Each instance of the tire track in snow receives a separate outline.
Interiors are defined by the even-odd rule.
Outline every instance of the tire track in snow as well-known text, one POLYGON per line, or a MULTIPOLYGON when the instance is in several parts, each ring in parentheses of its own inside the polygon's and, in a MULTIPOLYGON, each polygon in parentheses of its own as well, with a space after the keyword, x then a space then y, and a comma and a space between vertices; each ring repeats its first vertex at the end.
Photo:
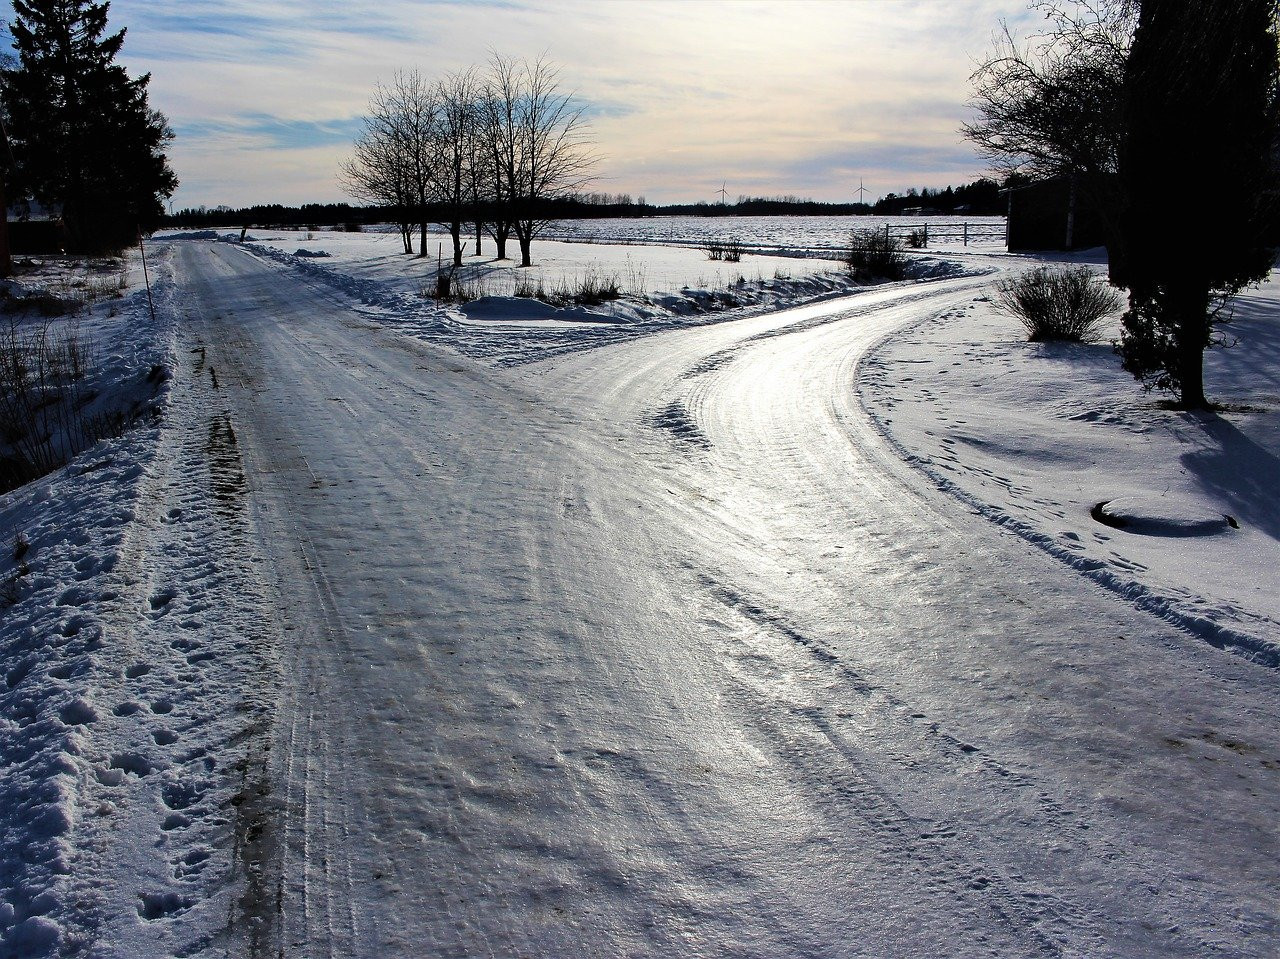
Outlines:
MULTIPOLYGON (((417 863, 390 859, 376 823, 394 821, 403 810, 389 809, 380 772, 365 765, 360 740, 347 726, 369 720, 345 712, 353 704, 348 662, 359 657, 365 630, 348 622, 317 543, 279 499, 297 497, 301 486, 314 498, 340 494, 335 479, 314 468, 301 448, 281 435, 277 422, 254 421, 248 451, 251 475, 265 477, 255 496, 262 533, 270 542, 281 594, 291 599, 285 612, 287 696, 281 704, 275 779, 285 791, 280 828, 285 838, 276 864, 281 948, 288 956, 398 955, 408 947, 397 929, 385 929, 379 913, 398 896, 400 882, 410 880, 417 863)), ((448 873, 416 917, 422 942, 448 942, 464 929, 468 956, 535 954, 539 951, 515 927, 498 928, 475 920, 478 903, 466 901, 456 892, 474 884, 476 877, 463 875, 451 859, 431 865, 448 873)), ((230 345, 219 354, 223 380, 247 408, 266 383, 253 334, 230 312, 215 319, 211 340, 230 345)), ((275 329, 299 363, 363 381, 377 376, 316 348, 303 331, 291 328, 289 307, 275 308, 273 290, 258 294, 282 321, 275 329)), ((196 286, 207 303, 218 299, 212 278, 229 267, 222 257, 237 257, 239 251, 219 249, 213 258, 189 258, 196 286)), ((360 420, 374 403, 386 415, 397 401, 381 383, 371 395, 335 403, 344 416, 360 420)), ((462 840, 467 830, 450 824, 466 820, 457 795, 441 795, 441 830, 462 840)))
MULTIPOLYGON (((788 333, 821 333, 830 321, 797 323, 748 338, 763 350, 748 351, 735 344, 712 353, 713 362, 697 362, 676 379, 673 392, 684 416, 708 434, 716 455, 705 462, 689 460, 681 483, 705 490, 711 502, 734 503, 744 510, 758 504, 766 516, 774 504, 766 499, 757 504, 743 496, 730 477, 740 472, 739 455, 767 450, 769 455, 761 457, 764 472, 780 476, 774 496, 786 489, 786 478, 817 477, 823 487, 838 478, 852 485, 827 501, 824 512, 849 495, 868 501, 851 510, 852 517, 874 517, 867 530, 901 531, 906 535, 888 548, 896 561, 878 564, 881 568, 926 573, 931 564, 912 550, 917 526, 924 532, 937 526, 944 541, 961 550, 965 535, 910 483, 899 483, 901 470, 891 450, 868 447, 865 431, 843 428, 859 411, 844 384, 852 385, 855 369, 848 361, 814 362, 821 378, 829 364, 838 374, 831 383, 806 384, 785 402, 812 397, 812 406, 828 419, 831 435, 803 430, 787 406, 757 410, 740 395, 724 396, 721 379, 764 385, 768 358, 774 353, 766 344, 788 333), (733 369, 735 359, 751 359, 749 375, 733 369), (850 473, 845 456, 853 463, 866 462, 850 473), (748 427, 741 435, 731 432, 740 425, 748 427), (870 470, 870 476, 862 477, 857 470, 870 470), (851 438, 856 448, 845 453, 851 438)), ((1115 841, 1116 821, 1095 824, 1105 827, 1097 833, 1087 827, 1096 825, 1032 773, 1020 772, 983 749, 940 730, 936 723, 923 724, 923 714, 911 713, 912 721, 890 722, 895 712, 907 713, 911 708, 879 685, 866 694, 875 698, 886 718, 877 726, 894 743, 927 734, 928 763, 981 773, 979 793, 991 796, 993 809, 1013 802, 1037 825, 1033 834, 1046 837, 1060 836, 1088 851, 1076 856, 1082 867, 1121 884, 1142 888, 1144 898, 1160 891, 1171 900, 1138 907, 1152 909, 1150 935, 1172 951, 1195 955, 1213 947, 1214 939, 1182 918, 1208 906, 1194 886, 1185 883, 1171 864, 1157 858, 1131 862, 1134 851, 1115 841), (910 732, 911 725, 924 725, 925 732, 910 732)), ((1032 941, 1043 935, 1039 948, 1073 952, 1086 942, 1089 954, 1117 954, 1115 942, 1102 937, 1105 928, 1114 936, 1115 917, 1104 912, 1093 896, 1045 896, 1041 890, 1055 888, 1036 867, 1025 880, 1017 864, 1023 854, 1009 855, 1017 846, 1001 849, 1003 839, 952 828, 981 864, 987 887, 998 897, 997 914, 1007 914, 1015 927, 1021 922, 1032 941), (995 858, 984 858, 983 848, 995 858)), ((849 672, 831 651, 769 612, 769 602, 744 601, 741 588, 721 586, 736 579, 728 575, 702 584, 722 603, 734 609, 760 629, 779 633, 808 654, 810 672, 837 669, 854 692, 866 682, 863 676, 849 672)), ((833 751, 838 744, 829 735, 842 725, 831 720, 829 707, 818 713, 799 710, 797 716, 821 718, 821 734, 833 751)), ((763 737, 763 742, 786 742, 788 732, 805 740, 789 723, 777 719, 763 737)), ((970 873, 964 855, 943 870, 958 882, 970 873)), ((766 688, 742 713, 748 725, 765 697, 777 692, 766 688)), ((817 763, 796 779, 801 782, 821 781, 822 763, 817 763)), ((927 810, 935 806, 926 791, 905 794, 927 810)), ((1031 609, 1017 593, 997 586, 996 591, 1023 608, 1031 609)), ((897 782, 901 769, 881 767, 888 782, 897 782)), ((765 526, 753 540, 769 545, 773 539, 765 526)), ((844 589, 832 582, 832 601, 839 607, 844 589)), ((812 533, 793 534, 797 546, 812 538, 812 533)), ((800 572, 792 558, 784 575, 800 572)), ((744 657, 747 666, 760 666, 760 659, 744 657)), ((900 762, 880 745, 876 753, 900 762)), ((901 761, 920 762, 920 756, 912 754, 901 761)), ((797 496, 803 503, 804 487, 797 484, 797 496)), ((817 528, 826 528, 828 520, 818 517, 817 528)), ((842 554, 831 551, 826 558, 834 560, 842 554)), ((831 685, 814 676, 820 687, 831 685)), ((653 377, 659 389, 665 380, 653 377)), ((869 336, 880 336, 873 327, 869 336)), ((939 293, 957 293, 954 288, 939 293)))
MULTIPOLYGON (((835 312, 821 312, 784 325, 771 327, 736 341, 730 346, 705 355, 681 374, 681 379, 694 379, 718 370, 739 355, 763 342, 777 337, 801 334, 820 327, 874 314, 885 309, 884 303, 877 298, 876 302, 864 304, 854 301, 848 308, 835 312)), ((979 288, 987 284, 989 271, 984 270, 976 274, 979 278, 970 283, 957 284, 954 277, 937 278, 875 289, 881 294, 904 288, 909 290, 916 286, 924 287, 918 292, 904 294, 893 299, 892 303, 894 307, 926 301, 939 295, 979 288), (947 281, 944 288, 932 288, 931 284, 938 283, 942 278, 947 281)))
MULTIPOLYGON (((983 934, 1010 953, 1115 953, 1142 936, 1140 952, 1196 954, 1194 934, 1163 931, 1181 910, 1192 926, 1218 914, 1226 884, 1174 893, 1168 905, 1128 901, 1154 856, 1143 850, 1130 862, 1086 862, 1112 839, 1142 844, 1143 819, 1091 805, 1104 838, 1057 858, 1052 812, 1037 805, 1039 793, 1075 797, 1099 785, 1098 771, 1073 763, 1078 752, 1051 739, 1049 761, 1028 760, 1022 730, 986 726, 1007 720, 1010 701, 974 686, 953 665, 993 668, 1001 656, 1045 658, 1050 639, 1082 656, 1098 648, 1044 635, 1046 617, 1028 613, 1016 594, 1041 568, 981 530, 974 558, 963 516, 900 483, 896 459, 879 445, 850 452, 839 436, 792 428, 801 395, 840 425, 849 366, 838 356, 817 366, 833 380, 788 379, 778 397, 752 398, 768 381, 763 362, 735 396, 708 377, 678 399, 713 444, 697 456, 678 455, 634 425, 672 397, 624 351, 591 356, 601 383, 574 395, 547 388, 560 404, 604 413, 550 420, 551 403, 515 396, 503 376, 459 375, 433 357, 416 368, 330 332, 333 314, 309 330, 296 310, 282 308, 278 375, 303 380, 327 352, 357 356, 340 389, 357 415, 319 402, 314 457, 362 418, 378 431, 376 450, 326 460, 327 474, 299 481, 292 517, 314 505, 337 525, 350 513, 362 528, 314 546, 332 564, 349 619, 327 658, 321 637, 313 661, 332 703, 363 707, 318 735, 374 728, 333 745, 352 761, 347 777, 378 771, 385 796, 367 795, 335 775, 330 790, 371 802, 373 817, 405 852, 390 879, 363 879, 362 901, 380 906, 398 939, 379 933, 383 953, 501 954, 680 953, 857 954, 898 945, 938 953, 983 934), (688 591, 670 587, 673 554, 715 574, 722 596, 691 576, 688 591), (893 694, 948 716, 945 734, 899 712, 886 697, 893 694), (828 827, 814 835, 777 812, 778 804, 821 810, 828 827), (853 524, 865 555, 838 567, 830 554, 853 524), (1058 919, 1039 916, 1023 894, 1049 888, 1058 919), (887 592, 881 605, 841 577, 860 575, 887 592), (690 616, 710 607, 711 637, 691 636, 690 616), (982 577, 1008 560, 1014 583, 993 586, 982 577), (577 908, 574 927, 549 916, 549 905, 577 908), (846 667, 838 671, 808 650, 820 643, 846 667), (745 667, 731 651, 741 635, 749 642, 745 667), (438 389, 440 423, 421 401, 438 389), (489 483, 509 502, 484 503, 489 483), (441 515, 416 523, 420 502, 441 515), (969 635, 940 632, 936 615, 969 635), (912 824, 938 831, 914 841, 912 824), (883 933, 865 948, 858 932, 883 933), (440 861, 412 862, 414 848, 440 861), (405 585, 430 598, 414 605, 405 585), (850 629, 823 615, 828 604, 850 629), (994 630, 980 618, 1001 611, 994 630)), ((1131 622, 1095 598, 1050 593, 1068 612, 1131 622)), ((697 361, 698 337, 678 335, 652 348, 678 363, 697 361)), ((768 352, 742 351, 742 360, 786 360, 787 338, 770 338, 768 352)), ((722 349, 735 331, 723 327, 699 341, 722 349)), ((1155 864, 1191 868, 1201 860, 1186 853, 1155 864)), ((1050 692, 1080 690, 1046 671, 1050 692)), ((282 434, 257 423, 263 444, 282 434)), ((359 876, 375 853, 351 860, 359 876)), ((285 451, 261 462, 284 469, 285 451)))
MULTIPOLYGON (((281 687, 286 695, 278 701, 269 772, 276 798, 261 810, 263 831, 271 838, 270 854, 262 857, 258 883, 245 897, 243 918, 249 934, 251 957, 310 956, 318 944, 327 956, 357 955, 362 934, 372 934, 358 923, 353 908, 349 818, 352 805, 346 769, 340 764, 342 733, 316 721, 317 702, 328 694, 324 676, 312 659, 299 654, 301 634, 308 630, 322 634, 321 648, 334 643, 335 630, 340 629, 331 592, 306 538, 294 535, 290 540, 300 552, 294 558, 309 572, 302 580, 312 585, 320 621, 297 615, 298 609, 285 605, 276 613, 283 637, 281 666, 292 679, 281 687)), ((220 258, 196 259, 184 248, 184 266, 197 301, 208 305, 202 324, 208 344, 202 346, 202 360, 208 360, 212 383, 220 369, 223 394, 230 403, 235 395, 261 389, 261 374, 251 364, 254 344, 218 304, 223 301, 213 284, 234 274, 220 258)), ((257 544, 281 574, 280 556, 272 551, 279 538, 271 528, 271 516, 262 516, 261 483, 243 489, 249 500, 243 508, 253 512, 257 544)), ((269 474, 253 445, 242 450, 237 443, 236 455, 247 460, 247 472, 257 478, 269 474)), ((228 414, 209 435, 235 437, 228 414)), ((223 495, 236 491, 236 483, 222 483, 223 495)), ((303 459, 302 464, 314 485, 320 483, 303 459)), ((277 579, 276 587, 282 600, 286 595, 277 579)))
MULTIPOLYGON (((729 641, 744 725, 759 730, 763 747, 777 750, 801 771, 800 780, 817 786, 828 814, 840 820, 855 817, 872 830, 871 840, 888 860, 913 863, 925 885, 946 891, 970 916, 971 927, 982 941, 982 929, 1004 928, 1025 955, 1061 956, 1079 947, 1081 938, 1091 941, 1091 954, 1103 954, 1104 941, 1090 930, 1098 918, 1093 911, 1033 887, 983 855, 979 838, 963 823, 931 811, 920 795, 905 795, 888 784, 901 781, 904 771, 922 761, 985 774, 983 788, 999 793, 1012 789, 1029 797, 1045 820, 1044 829, 1061 833, 1088 829, 1090 822, 1033 782, 966 742, 947 733, 892 692, 849 667, 821 643, 728 586, 701 572, 697 579, 715 601, 741 618, 729 641), (824 702, 812 694, 814 687, 829 693, 831 676, 849 694, 824 702), (894 743, 893 752, 867 753, 860 742, 894 743)), ((991 956, 1008 956, 1012 943, 986 943, 991 956)))

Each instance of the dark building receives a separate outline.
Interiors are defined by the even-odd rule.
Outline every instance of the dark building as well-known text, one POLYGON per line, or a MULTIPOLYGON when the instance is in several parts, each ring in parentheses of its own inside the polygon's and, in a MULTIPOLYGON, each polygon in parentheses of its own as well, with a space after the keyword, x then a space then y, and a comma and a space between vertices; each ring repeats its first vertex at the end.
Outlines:
POLYGON ((47 208, 32 200, 20 200, 8 208, 7 215, 7 229, 11 254, 23 255, 48 255, 64 252, 69 240, 68 233, 60 215, 60 209, 47 208))
POLYGON ((64 252, 69 239, 66 228, 60 219, 9 220, 8 227, 10 250, 13 255, 49 255, 64 252))
POLYGON ((1073 189, 1069 178, 1064 176, 1037 182, 1013 188, 1009 195, 1008 220, 1008 250, 1015 251, 1078 250, 1104 245, 1106 241, 1104 222, 1084 189, 1073 189))

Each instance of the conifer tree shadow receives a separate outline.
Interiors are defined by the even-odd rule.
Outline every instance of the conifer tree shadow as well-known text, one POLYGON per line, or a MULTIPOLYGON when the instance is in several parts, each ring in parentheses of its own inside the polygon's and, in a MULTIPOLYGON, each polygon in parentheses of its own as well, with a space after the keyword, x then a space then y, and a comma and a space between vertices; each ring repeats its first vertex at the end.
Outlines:
POLYGON ((1203 433, 1213 441, 1214 447, 1185 454, 1180 459, 1188 471, 1197 478, 1206 492, 1216 495, 1226 509, 1229 505, 1242 526, 1250 526, 1275 539, 1280 539, 1280 499, 1277 495, 1277 479, 1280 475, 1280 458, 1243 433, 1232 423, 1215 413, 1198 413, 1195 418, 1203 433))

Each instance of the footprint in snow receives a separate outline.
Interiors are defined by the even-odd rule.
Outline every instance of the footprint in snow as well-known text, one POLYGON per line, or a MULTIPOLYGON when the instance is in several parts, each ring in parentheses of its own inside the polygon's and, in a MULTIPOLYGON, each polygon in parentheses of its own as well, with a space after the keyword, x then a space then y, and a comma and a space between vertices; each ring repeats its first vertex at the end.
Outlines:
POLYGON ((170 590, 164 590, 152 596, 150 600, 150 607, 153 612, 161 613, 167 610, 168 605, 177 595, 176 591, 170 590))
POLYGON ((172 892, 144 893, 139 894, 138 912, 141 917, 149 921, 155 921, 190 908, 193 901, 172 892))

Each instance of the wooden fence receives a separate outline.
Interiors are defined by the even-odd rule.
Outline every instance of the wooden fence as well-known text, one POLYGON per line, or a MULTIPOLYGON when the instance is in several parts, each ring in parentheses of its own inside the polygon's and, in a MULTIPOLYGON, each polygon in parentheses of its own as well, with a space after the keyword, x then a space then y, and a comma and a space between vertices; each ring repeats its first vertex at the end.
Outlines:
POLYGON ((916 224, 885 223, 883 227, 885 238, 900 238, 908 248, 928 248, 931 243, 960 243, 965 246, 975 243, 988 244, 1005 243, 1007 239, 1007 229, 1005 224, 981 223, 932 223, 925 221, 916 224))

